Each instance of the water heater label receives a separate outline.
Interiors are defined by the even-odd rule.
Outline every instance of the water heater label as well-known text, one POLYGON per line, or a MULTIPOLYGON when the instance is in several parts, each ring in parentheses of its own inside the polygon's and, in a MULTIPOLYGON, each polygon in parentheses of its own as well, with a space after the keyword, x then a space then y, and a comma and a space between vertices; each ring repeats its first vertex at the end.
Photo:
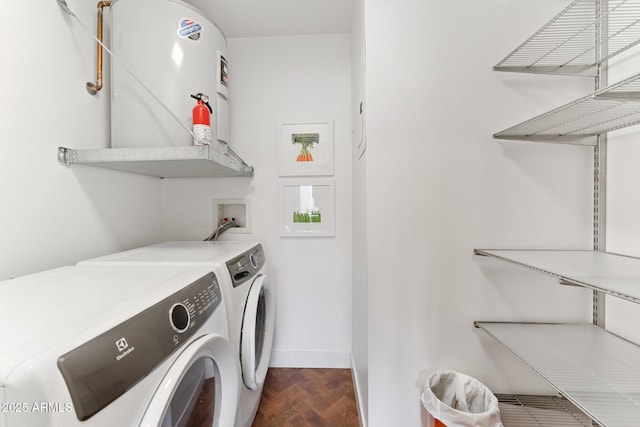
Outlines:
POLYGON ((221 55, 220 56, 220 83, 224 85, 225 86, 227 86, 228 78, 228 70, 227 61, 225 57, 221 55))
POLYGON ((188 18, 182 18, 179 22, 177 33, 179 37, 185 39, 187 38, 195 41, 200 39, 202 31, 202 25, 199 23, 188 18))

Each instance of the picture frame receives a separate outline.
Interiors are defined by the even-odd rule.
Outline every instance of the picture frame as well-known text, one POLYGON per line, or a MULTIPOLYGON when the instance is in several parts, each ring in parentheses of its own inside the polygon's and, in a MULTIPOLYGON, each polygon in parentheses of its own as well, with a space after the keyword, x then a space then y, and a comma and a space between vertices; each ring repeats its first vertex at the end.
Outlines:
POLYGON ((332 176, 334 172, 334 126, 333 121, 313 123, 282 123, 280 127, 280 138, 278 142, 278 152, 280 176, 332 176))
POLYGON ((281 237, 326 237, 335 236, 335 191, 333 182, 308 180, 286 182, 281 184, 282 207, 281 212, 281 237))

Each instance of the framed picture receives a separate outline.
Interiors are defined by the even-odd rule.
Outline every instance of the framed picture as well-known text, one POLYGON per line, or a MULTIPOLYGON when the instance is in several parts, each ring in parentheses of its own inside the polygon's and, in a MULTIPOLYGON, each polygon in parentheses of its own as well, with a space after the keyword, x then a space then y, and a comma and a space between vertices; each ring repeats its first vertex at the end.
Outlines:
POLYGON ((281 191, 282 195, 281 231, 281 237, 300 237, 335 236, 334 201, 334 182, 306 181, 308 182, 299 182, 283 183, 281 191))
POLYGON ((333 121, 323 123, 285 123, 281 125, 281 134, 278 146, 279 150, 279 158, 280 176, 329 176, 334 174, 334 152, 333 121))

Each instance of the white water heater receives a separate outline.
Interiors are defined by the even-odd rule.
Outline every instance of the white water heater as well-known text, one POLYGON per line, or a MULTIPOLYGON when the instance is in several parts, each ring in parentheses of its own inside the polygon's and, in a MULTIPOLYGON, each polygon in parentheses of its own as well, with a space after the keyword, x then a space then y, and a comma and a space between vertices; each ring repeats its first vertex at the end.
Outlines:
POLYGON ((220 30, 209 18, 187 3, 177 0, 114 0, 111 7, 111 47, 114 57, 111 62, 111 134, 112 148, 126 148, 188 146, 193 145, 193 137, 189 132, 192 128, 192 110, 197 102, 190 96, 202 93, 209 97, 212 110, 211 119, 212 146, 222 152, 227 146, 229 116, 227 78, 226 39, 220 30))

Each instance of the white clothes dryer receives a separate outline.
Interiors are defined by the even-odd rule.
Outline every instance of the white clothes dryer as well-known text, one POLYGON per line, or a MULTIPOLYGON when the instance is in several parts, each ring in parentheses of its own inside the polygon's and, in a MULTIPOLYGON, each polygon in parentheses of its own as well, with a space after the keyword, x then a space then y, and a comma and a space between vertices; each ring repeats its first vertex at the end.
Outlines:
POLYGON ((224 280, 229 274, 226 265, 227 260, 251 247, 256 243, 235 241, 170 241, 137 248, 107 255, 82 261, 76 265, 81 266, 176 266, 180 267, 189 266, 200 268, 204 266, 214 271, 220 282, 223 299, 226 307, 230 329, 233 317, 231 311, 233 304, 231 304, 232 295, 230 281, 224 280))
POLYGON ((275 310, 274 289, 266 273, 266 259, 263 247, 259 242, 225 241, 177 241, 158 244, 84 261, 78 265, 132 265, 149 266, 153 265, 207 267, 214 271, 219 278, 224 299, 227 305, 231 342, 241 367, 241 388, 236 419, 236 427, 251 427, 258 408, 270 359, 273 339, 275 310))
POLYGON ((66 267, 0 282, 0 385, 0 427, 79 426, 91 427, 114 426, 206 426, 229 427, 234 425, 239 391, 239 367, 227 334, 227 316, 218 279, 210 269, 187 267, 156 268, 152 267, 66 267), (209 390, 210 400, 202 405, 197 399, 203 395, 202 389, 209 390))
POLYGON ((262 245, 258 243, 239 254, 226 261, 232 296, 231 324, 237 325, 240 321, 242 326, 240 330, 232 330, 232 342, 238 345, 243 385, 241 391, 236 420, 236 427, 250 427, 256 415, 261 397, 270 359, 273 338, 275 305, 273 288, 265 271, 266 260, 262 245))

